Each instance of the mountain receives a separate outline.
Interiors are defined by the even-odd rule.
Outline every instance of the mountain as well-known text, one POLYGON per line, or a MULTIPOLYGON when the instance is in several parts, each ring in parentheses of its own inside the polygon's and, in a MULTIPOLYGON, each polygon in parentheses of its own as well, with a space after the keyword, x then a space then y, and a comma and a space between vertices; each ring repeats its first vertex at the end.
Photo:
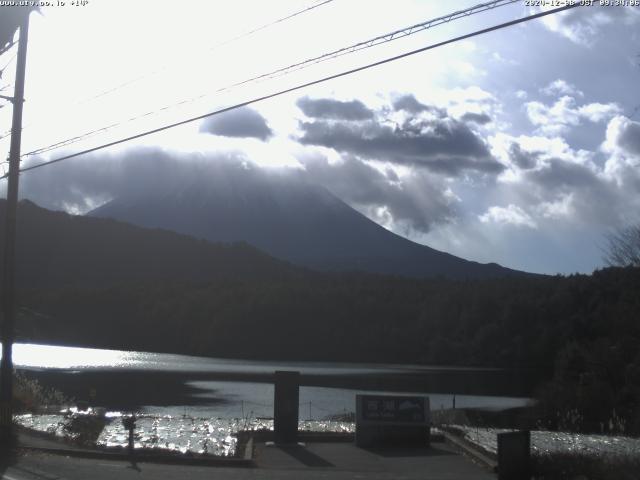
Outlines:
POLYGON ((494 263, 484 264, 465 260, 408 240, 385 229, 352 208, 323 187, 281 176, 240 169, 230 175, 192 178, 188 181, 179 180, 134 194, 125 194, 90 212, 90 217, 111 218, 146 227, 166 229, 215 242, 245 242, 275 257, 303 266, 326 271, 357 271, 425 278, 440 276, 458 279, 471 278, 489 278, 523 273, 502 267, 494 263))
MULTIPOLYGON (((157 282, 208 282, 222 278, 259 279, 279 279, 299 274, 299 269, 271 257, 245 244, 214 244, 169 231, 147 229, 112 220, 69 215, 44 209, 24 199, 18 206, 17 266, 17 283, 19 287, 100 286, 144 281, 157 282)), ((6 200, 0 200, 0 235, 3 235, 6 200)))

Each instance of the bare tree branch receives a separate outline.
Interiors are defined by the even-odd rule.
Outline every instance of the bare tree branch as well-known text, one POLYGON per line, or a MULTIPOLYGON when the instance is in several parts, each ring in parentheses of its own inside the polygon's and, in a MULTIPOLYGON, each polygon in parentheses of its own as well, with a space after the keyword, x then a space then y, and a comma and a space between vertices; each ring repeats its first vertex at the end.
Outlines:
POLYGON ((619 229, 607 236, 607 240, 608 244, 604 252, 603 259, 608 266, 640 266, 640 224, 632 226, 619 229))

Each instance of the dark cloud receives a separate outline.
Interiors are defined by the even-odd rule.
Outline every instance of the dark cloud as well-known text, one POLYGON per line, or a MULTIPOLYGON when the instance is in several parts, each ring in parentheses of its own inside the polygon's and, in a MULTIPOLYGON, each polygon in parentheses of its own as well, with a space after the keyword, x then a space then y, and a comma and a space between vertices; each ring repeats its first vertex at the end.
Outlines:
POLYGON ((414 95, 405 95, 400 97, 393 101, 392 105, 395 111, 403 110, 411 113, 419 113, 427 110, 430 108, 423 104, 416 99, 414 95))
POLYGON ((249 108, 246 107, 230 111, 223 114, 210 117, 204 120, 200 127, 199 132, 222 136, 246 138, 256 138, 265 141, 270 138, 273 134, 266 121, 258 112, 249 108))
POLYGON ((480 113, 468 112, 461 116, 461 121, 466 122, 471 122, 475 123, 479 125, 484 125, 491 122, 491 117, 485 113, 480 113))
POLYGON ((396 99, 392 102, 392 106, 395 111, 404 111, 409 113, 416 114, 423 112, 432 112, 441 117, 446 117, 446 110, 424 104, 418 101, 413 95, 409 94, 410 95, 404 95, 396 99))
POLYGON ((307 116, 313 118, 344 120, 353 120, 353 121, 370 119, 374 117, 374 112, 366 107, 361 101, 355 100, 346 102, 329 99, 311 99, 308 97, 303 97, 298 100, 296 104, 303 112, 307 116))
MULTIPOLYGON (((238 154, 177 154, 157 148, 138 148, 130 149, 123 153, 115 155, 105 154, 94 154, 71 160, 33 171, 21 178, 20 194, 47 208, 84 213, 111 199, 122 196, 137 195, 143 196, 160 192, 169 188, 186 189, 189 185, 207 180, 213 188, 226 188, 232 181, 231 173, 237 171, 240 175, 245 158, 238 154)), ((32 163, 38 163, 39 159, 33 158, 32 163)))
POLYGON ((355 155, 368 159, 375 159, 425 168, 432 171, 455 176, 465 169, 494 174, 501 172, 505 167, 492 157, 485 143, 463 123, 452 118, 427 120, 409 120, 394 128, 372 121, 358 124, 346 122, 339 123, 319 121, 300 123, 303 134, 299 140, 301 144, 322 146, 332 148, 342 153, 355 155))
POLYGON ((545 168, 529 172, 527 177, 533 182, 544 186, 549 189, 564 189, 571 190, 577 188, 595 188, 600 182, 595 172, 583 165, 558 159, 552 159, 545 168))
POLYGON ((555 202, 568 195, 571 197, 571 214, 566 219, 575 222, 580 222, 586 225, 617 225, 628 210, 628 203, 627 195, 632 195, 631 191, 624 192, 614 183, 607 180, 587 166, 569 161, 558 159, 552 159, 540 169, 528 171, 525 175, 525 183, 520 187, 523 191, 527 189, 541 202, 555 202))
POLYGON ((627 152, 633 155, 640 155, 640 123, 629 121, 622 128, 617 138, 617 145, 627 152))
POLYGON ((512 162, 520 168, 525 170, 530 169, 535 167, 540 154, 539 152, 526 152, 521 149, 520 145, 516 143, 512 143, 509 152, 509 156, 512 162))
POLYGON ((324 156, 312 155, 299 159, 305 168, 262 168, 250 162, 241 154, 228 154, 174 153, 155 148, 134 148, 117 155, 99 154, 71 160, 46 168, 35 170, 22 178, 21 197, 30 199, 43 207, 83 214, 114 198, 138 196, 143 197, 181 192, 185 202, 193 201, 188 197, 189 193, 206 190, 207 194, 225 196, 225 192, 249 184, 257 192, 267 184, 285 186, 292 183, 298 186, 308 184, 324 186, 341 199, 375 220, 383 222, 388 219, 380 216, 380 208, 389 214, 394 221, 418 231, 427 232, 436 224, 446 222, 456 215, 451 199, 447 194, 447 186, 442 179, 424 172, 416 172, 400 179, 392 169, 383 172, 352 156, 347 156, 340 162, 331 165, 324 156))
POLYGON ((393 182, 398 182, 400 179, 395 171, 391 168, 387 168, 385 171, 385 174, 388 179, 393 182))
POLYGON ((452 199, 446 195, 447 188, 439 178, 422 171, 414 172, 401 180, 392 169, 383 172, 352 156, 345 156, 340 163, 330 164, 324 156, 315 155, 299 159, 305 167, 304 177, 323 185, 337 196, 360 210, 366 215, 384 223, 384 214, 388 213, 396 223, 424 233, 430 231, 435 224, 446 223, 457 215, 452 199), (381 215, 379 209, 386 213, 381 215))

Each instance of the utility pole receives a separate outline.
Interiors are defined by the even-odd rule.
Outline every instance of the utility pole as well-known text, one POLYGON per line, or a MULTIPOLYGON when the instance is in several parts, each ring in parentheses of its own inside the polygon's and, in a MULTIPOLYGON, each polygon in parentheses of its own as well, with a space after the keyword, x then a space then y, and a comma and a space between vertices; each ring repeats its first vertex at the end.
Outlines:
POLYGON ((13 105, 13 112, 11 138, 9 158, 9 168, 5 217, 4 261, 2 282, 2 322, 1 327, 2 359, 0 363, 0 446, 5 448, 11 445, 12 439, 12 423, 13 369, 12 350, 14 338, 15 302, 15 275, 16 225, 22 124, 22 113, 23 109, 27 46, 30 8, 25 11, 19 18, 19 38, 14 95, 12 99, 13 105))

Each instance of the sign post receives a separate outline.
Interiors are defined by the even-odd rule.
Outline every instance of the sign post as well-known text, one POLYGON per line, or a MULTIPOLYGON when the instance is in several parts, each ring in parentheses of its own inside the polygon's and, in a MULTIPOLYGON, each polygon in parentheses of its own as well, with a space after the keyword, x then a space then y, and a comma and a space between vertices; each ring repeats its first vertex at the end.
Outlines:
POLYGON ((288 444, 297 442, 299 410, 299 395, 300 373, 296 371, 275 371, 275 377, 274 400, 274 430, 275 442, 279 444, 288 444))
POLYGON ((531 478, 530 467, 530 431, 516 431, 497 434, 498 460, 498 480, 527 480, 531 478))

